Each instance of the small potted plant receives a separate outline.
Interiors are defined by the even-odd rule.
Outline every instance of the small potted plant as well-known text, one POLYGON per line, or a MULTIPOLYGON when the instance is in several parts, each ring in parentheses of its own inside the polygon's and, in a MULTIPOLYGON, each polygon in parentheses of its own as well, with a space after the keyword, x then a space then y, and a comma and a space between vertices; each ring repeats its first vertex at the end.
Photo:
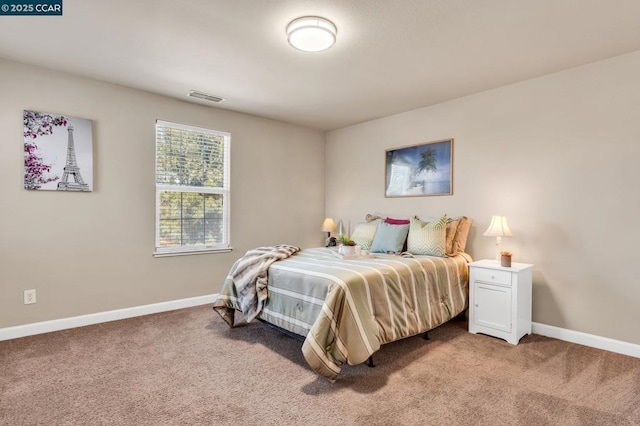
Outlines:
POLYGON ((345 256, 353 256, 354 254, 356 243, 350 238, 347 236, 341 234, 337 237, 340 242, 339 253, 345 256))

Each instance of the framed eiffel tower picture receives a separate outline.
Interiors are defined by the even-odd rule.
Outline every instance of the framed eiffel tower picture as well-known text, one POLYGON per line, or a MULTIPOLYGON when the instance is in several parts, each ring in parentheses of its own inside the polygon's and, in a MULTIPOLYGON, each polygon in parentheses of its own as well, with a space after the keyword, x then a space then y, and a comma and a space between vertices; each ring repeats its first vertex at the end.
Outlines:
POLYGON ((23 110, 24 163, 24 188, 30 190, 48 190, 86 192, 93 191, 93 153, 92 120, 58 114, 38 112, 31 110, 23 110))

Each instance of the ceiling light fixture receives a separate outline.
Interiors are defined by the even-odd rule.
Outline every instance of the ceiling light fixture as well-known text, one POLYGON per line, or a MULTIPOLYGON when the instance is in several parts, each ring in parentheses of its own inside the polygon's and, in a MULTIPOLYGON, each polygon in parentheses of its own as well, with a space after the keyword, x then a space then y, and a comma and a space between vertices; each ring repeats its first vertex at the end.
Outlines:
POLYGON ((325 50, 333 46, 336 40, 337 28, 331 21, 321 17, 308 16, 295 19, 287 25, 286 31, 289 44, 297 49, 310 52, 316 52, 325 50))
POLYGON ((224 98, 208 94, 194 90, 192 90, 187 93, 187 96, 209 101, 217 103, 219 103, 225 100, 224 98))

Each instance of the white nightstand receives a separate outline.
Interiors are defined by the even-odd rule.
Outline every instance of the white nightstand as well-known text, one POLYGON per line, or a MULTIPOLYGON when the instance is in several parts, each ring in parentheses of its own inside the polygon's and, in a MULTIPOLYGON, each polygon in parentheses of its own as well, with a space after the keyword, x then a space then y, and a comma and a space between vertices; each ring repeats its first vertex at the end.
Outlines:
POLYGON ((483 260, 469 263, 470 273, 470 294, 469 333, 482 333, 503 339, 512 344, 516 345, 523 336, 531 333, 532 268, 532 264, 512 263, 512 267, 503 267, 495 260, 483 260))

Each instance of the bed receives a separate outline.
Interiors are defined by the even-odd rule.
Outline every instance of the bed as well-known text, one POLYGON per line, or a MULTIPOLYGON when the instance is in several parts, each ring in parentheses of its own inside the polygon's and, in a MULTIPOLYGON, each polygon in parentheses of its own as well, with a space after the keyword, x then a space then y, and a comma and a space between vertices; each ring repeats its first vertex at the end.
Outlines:
MULTIPOLYGON (((464 312, 468 302, 468 264, 471 260, 470 256, 462 252, 449 257, 375 254, 365 258, 347 259, 336 256, 336 248, 313 248, 299 251, 270 264, 265 280, 266 299, 256 318, 303 337, 302 352, 310 367, 319 374, 331 380, 335 380, 344 364, 354 365, 365 362, 384 344, 431 330, 464 312)), ((238 294, 236 286, 229 275, 213 307, 232 328, 236 313, 243 310, 242 303, 243 295, 238 294)))

